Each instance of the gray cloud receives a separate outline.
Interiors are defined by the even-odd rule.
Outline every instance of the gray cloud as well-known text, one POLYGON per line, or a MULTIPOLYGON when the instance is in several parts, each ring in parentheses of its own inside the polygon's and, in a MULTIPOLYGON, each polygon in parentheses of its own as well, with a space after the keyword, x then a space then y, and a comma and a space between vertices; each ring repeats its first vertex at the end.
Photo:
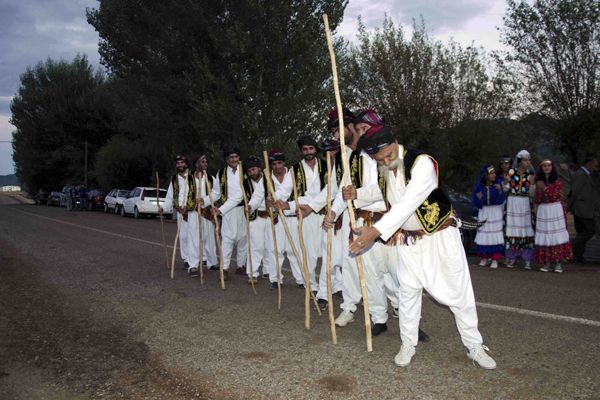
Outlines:
MULTIPOLYGON (((9 102, 20 86, 20 76, 28 66, 34 66, 39 62, 49 58, 70 60, 77 54, 85 54, 93 65, 99 65, 99 57, 97 49, 98 35, 91 26, 86 23, 85 12, 86 8, 98 8, 97 0, 0 0, 0 140, 9 140, 14 127, 7 122, 10 117, 9 102)), ((11 144, 0 143, 0 174, 8 174, 13 172, 11 144)))
POLYGON ((434 32, 444 32, 463 28, 467 22, 491 10, 494 5, 494 1, 482 0, 414 0, 410 1, 394 1, 391 12, 402 24, 412 24, 413 19, 419 21, 422 14, 428 28, 434 32))
POLYGON ((33 66, 39 62, 44 61, 49 57, 57 59, 61 58, 72 59, 77 53, 86 54, 93 64, 98 65, 98 56, 97 49, 98 35, 87 23, 85 16, 85 7, 97 7, 97 2, 93 0, 48 0, 44 1, 28 0, 22 0, 18 2, 9 0, 0 0, 0 53, 2 57, 0 63, 0 96, 12 96, 18 88, 20 75, 24 72, 27 66, 33 66))
MULTIPOLYGON (((376 28, 381 26, 384 14, 388 15, 395 22, 404 25, 412 25, 413 20, 419 21, 422 15, 429 31, 435 34, 440 34, 463 28, 465 24, 474 19, 491 11, 498 0, 414 0, 410 1, 390 0, 350 0, 345 13, 345 22, 350 21, 355 25, 356 18, 360 15, 364 24, 368 28, 376 28)), ((346 26, 345 31, 351 31, 346 26)))

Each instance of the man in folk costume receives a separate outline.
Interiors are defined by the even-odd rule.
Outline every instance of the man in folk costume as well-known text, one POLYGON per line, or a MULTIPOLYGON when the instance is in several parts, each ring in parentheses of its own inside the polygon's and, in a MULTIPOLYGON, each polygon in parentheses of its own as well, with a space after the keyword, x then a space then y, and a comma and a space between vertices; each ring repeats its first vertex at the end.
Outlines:
MULTIPOLYGON (((332 270, 332 293, 341 293, 343 299, 342 308, 347 305, 354 311, 361 298, 359 284, 352 281, 345 284, 342 269, 345 263, 347 252, 347 240, 349 233, 349 219, 347 213, 334 224, 331 224, 333 232, 331 264, 332 270)), ((332 204, 338 192, 343 173, 343 169, 339 147, 339 115, 336 107, 328 113, 327 127, 332 137, 326 140, 323 145, 323 152, 332 151, 332 175, 319 195, 307 205, 301 207, 305 215, 309 213, 326 211, 327 185, 331 183, 331 198, 332 204)), ((317 300, 319 306, 322 310, 326 309, 328 304, 327 295, 326 267, 325 263, 327 252, 326 241, 324 239, 322 249, 322 265, 320 273, 317 300)), ((348 108, 342 108, 342 115, 345 128, 344 132, 347 156, 351 153, 355 147, 358 140, 358 136, 355 131, 350 129, 354 115, 348 108)))
POLYGON ((158 210, 162 214, 165 210, 171 214, 175 208, 177 214, 181 257, 188 272, 193 277, 198 276, 199 256, 199 245, 198 216, 196 210, 196 187, 193 175, 189 171, 187 158, 182 155, 178 155, 175 159, 177 174, 172 176, 165 200, 165 205, 158 210))
POLYGON ((418 342, 418 330, 421 313, 422 291, 427 290, 437 302, 449 306, 455 317, 457 327, 463 343, 468 350, 467 357, 486 369, 496 369, 496 363, 486 352, 479 329, 475 301, 467 261, 450 202, 447 197, 438 187, 438 163, 429 155, 406 149, 396 141, 389 126, 377 125, 368 130, 361 138, 360 146, 375 159, 384 174, 388 200, 391 204, 391 209, 371 227, 357 228, 349 250, 356 255, 370 247, 379 238, 385 241, 397 240, 399 295, 399 322, 402 345, 394 360, 397 366, 408 366, 415 353, 415 347, 418 342))
POLYGON ((203 260, 200 261, 205 264, 208 268, 214 270, 218 269, 218 261, 216 249, 215 227, 210 208, 210 200, 208 194, 208 183, 211 178, 207 172, 208 166, 208 159, 206 154, 202 154, 197 159, 195 163, 195 171, 194 175, 196 187, 197 202, 201 207, 201 216, 200 220, 201 224, 203 245, 203 260))
MULTIPOLYGON (((351 185, 344 188, 337 196, 331 214, 328 218, 334 218, 342 212, 347 212, 347 200, 352 200, 356 209, 357 226, 370 226, 387 211, 386 201, 383 195, 385 191, 385 179, 378 171, 376 162, 362 150, 358 149, 351 154, 349 159, 351 185)), ((377 336, 387 330, 388 310, 388 299, 393 308, 395 317, 397 317, 398 299, 398 286, 396 272, 398 265, 392 242, 386 243, 376 242, 373 246, 362 254, 369 301, 369 308, 372 320, 372 335, 377 336)), ((354 119, 353 128, 359 137, 376 124, 381 124, 382 118, 372 109, 366 109, 354 119)), ((354 281, 353 287, 358 286, 359 281, 355 257, 347 257, 349 266, 342 271, 354 281)), ((419 328, 419 341, 429 341, 429 336, 419 328)), ((344 311, 338 318, 340 322, 348 312, 344 311)), ((348 245, 348 239, 346 239, 346 252, 348 245)), ((357 300, 361 300, 359 291, 357 300)), ((349 314, 352 319, 354 314, 349 314)))
MULTIPOLYGON (((342 166, 340 160, 341 155, 339 152, 339 140, 332 138, 327 138, 322 145, 322 149, 325 156, 327 156, 328 151, 331 155, 331 164, 332 172, 328 179, 327 183, 321 194, 317 199, 313 200, 309 206, 309 213, 315 212, 319 212, 326 209, 328 185, 331 185, 331 199, 332 203, 337 193, 342 175, 342 166)), ((332 293, 341 293, 343 283, 341 270, 344 260, 345 253, 343 250, 342 229, 341 218, 339 223, 335 224, 333 231, 331 251, 331 279, 332 293)), ((323 240, 322 249, 322 260, 318 284, 317 299, 318 306, 322 310, 326 310, 328 303, 327 272, 326 264, 327 256, 327 240, 323 240)))
POLYGON ((225 279, 228 279, 228 274, 234 245, 237 246, 236 262, 237 266, 236 274, 245 275, 245 265, 247 254, 246 222, 243 204, 243 196, 240 176, 243 172, 239 166, 240 162, 240 149, 235 145, 225 146, 223 151, 226 165, 223 169, 219 170, 213 180, 212 193, 213 201, 217 201, 221 204, 218 208, 214 206, 213 211, 222 217, 222 223, 221 230, 222 242, 223 264, 225 275, 225 279))
POLYGON ((265 179, 262 172, 260 159, 255 156, 250 156, 243 165, 246 171, 244 182, 245 189, 248 200, 248 211, 250 222, 250 251, 252 255, 252 263, 247 259, 247 274, 249 278, 249 283, 253 282, 256 283, 259 275, 259 268, 262 261, 263 269, 263 276, 273 277, 275 284, 277 281, 277 274, 275 266, 275 261, 273 239, 270 217, 266 208, 265 195, 267 191, 265 179))
MULTIPOLYGON (((298 202, 300 206, 309 204, 320 195, 325 186, 327 179, 327 170, 326 163, 321 159, 317 157, 318 147, 317 142, 311 137, 306 135, 297 140, 297 144, 302 153, 303 159, 292 168, 298 194, 298 202)), ((321 255, 323 232, 321 228, 322 219, 322 215, 315 213, 310 213, 303 220, 303 238, 307 253, 308 265, 310 277, 310 288, 316 290, 318 286, 316 280, 315 271, 318 259, 321 255)), ((295 200, 292 192, 292 198, 286 203, 279 201, 278 207, 285 210, 289 210, 293 213, 299 212, 296 208, 295 200)), ((291 230, 292 235, 298 235, 298 230, 291 230)))
MULTIPOLYGON (((271 170, 273 186, 275 193, 275 198, 282 204, 286 204, 291 195, 293 190, 291 172, 285 165, 285 155, 279 148, 272 148, 268 153, 271 170)), ((298 287, 303 287, 303 277, 300 265, 301 260, 297 260, 292 250, 292 246, 288 239, 284 228, 283 223, 276 223, 276 237, 278 248, 278 253, 280 276, 281 281, 283 281, 283 276, 282 267, 286 257, 288 258, 294 279, 298 287)), ((299 251, 299 245, 297 239, 297 225, 298 221, 295 213, 285 209, 284 213, 288 227, 293 238, 296 238, 294 245, 299 251)), ((269 274, 270 284, 270 289, 277 289, 277 283, 276 274, 269 274)), ((270 207, 275 204, 271 198, 267 197, 267 202, 270 207)))

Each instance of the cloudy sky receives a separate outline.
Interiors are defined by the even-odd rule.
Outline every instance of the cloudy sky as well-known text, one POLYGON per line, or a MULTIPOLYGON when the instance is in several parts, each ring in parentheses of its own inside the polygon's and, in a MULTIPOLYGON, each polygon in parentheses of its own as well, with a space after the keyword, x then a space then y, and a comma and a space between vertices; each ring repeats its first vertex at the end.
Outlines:
MULTIPOLYGON (((85 54, 94 65, 98 65, 97 43, 98 35, 85 21, 85 8, 98 6, 97 0, 0 0, 0 175, 14 173, 10 141, 14 127, 9 123, 11 99, 19 87, 19 76, 27 67, 49 57, 71 59, 78 53, 85 54)), ((501 25, 506 0, 350 0, 343 22, 337 33, 353 41, 357 23, 357 16, 361 15, 364 23, 369 28, 379 27, 386 13, 396 22, 410 29, 413 19, 423 17, 430 32, 435 38, 445 41, 451 38, 465 45, 473 44, 490 49, 501 49, 496 27, 501 25)))

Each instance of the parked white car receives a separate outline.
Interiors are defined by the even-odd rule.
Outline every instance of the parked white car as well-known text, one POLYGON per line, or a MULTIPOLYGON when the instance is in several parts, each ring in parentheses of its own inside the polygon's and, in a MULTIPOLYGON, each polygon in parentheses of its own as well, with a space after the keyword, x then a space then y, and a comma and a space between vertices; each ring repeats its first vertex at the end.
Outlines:
POLYGON ((116 214, 120 213, 120 209, 124 200, 130 195, 130 190, 114 189, 108 193, 105 198, 104 208, 104 212, 106 213, 112 210, 116 214))
POLYGON ((140 218, 144 215, 158 215, 159 207, 164 207, 165 199, 167 192, 165 189, 160 189, 159 194, 159 200, 157 205, 156 188, 148 187, 136 187, 131 192, 128 197, 124 200, 120 209, 120 215, 124 217, 131 214, 137 219, 140 218))

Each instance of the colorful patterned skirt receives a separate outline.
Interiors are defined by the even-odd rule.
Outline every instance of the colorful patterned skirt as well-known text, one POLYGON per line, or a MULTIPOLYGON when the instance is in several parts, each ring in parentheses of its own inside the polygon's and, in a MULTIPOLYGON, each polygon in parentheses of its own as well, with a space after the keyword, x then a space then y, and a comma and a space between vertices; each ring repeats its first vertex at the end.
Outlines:
POLYGON ((554 202, 552 203, 543 203, 539 205, 537 214, 535 240, 535 258, 536 262, 543 264, 554 262, 560 262, 573 259, 572 247, 570 242, 566 224, 566 220, 563 208, 561 202, 554 202))
POLYGON ((535 254, 534 248, 535 246, 534 233, 532 225, 530 199, 525 196, 509 196, 507 202, 507 208, 506 231, 505 243, 506 257, 512 261, 519 257, 526 261, 533 261, 535 254))
POLYGON ((487 221, 478 230, 474 241, 477 246, 477 251, 480 258, 497 260, 501 259, 504 253, 503 217, 503 205, 494 205, 490 206, 485 206, 479 210, 478 221, 487 221))

